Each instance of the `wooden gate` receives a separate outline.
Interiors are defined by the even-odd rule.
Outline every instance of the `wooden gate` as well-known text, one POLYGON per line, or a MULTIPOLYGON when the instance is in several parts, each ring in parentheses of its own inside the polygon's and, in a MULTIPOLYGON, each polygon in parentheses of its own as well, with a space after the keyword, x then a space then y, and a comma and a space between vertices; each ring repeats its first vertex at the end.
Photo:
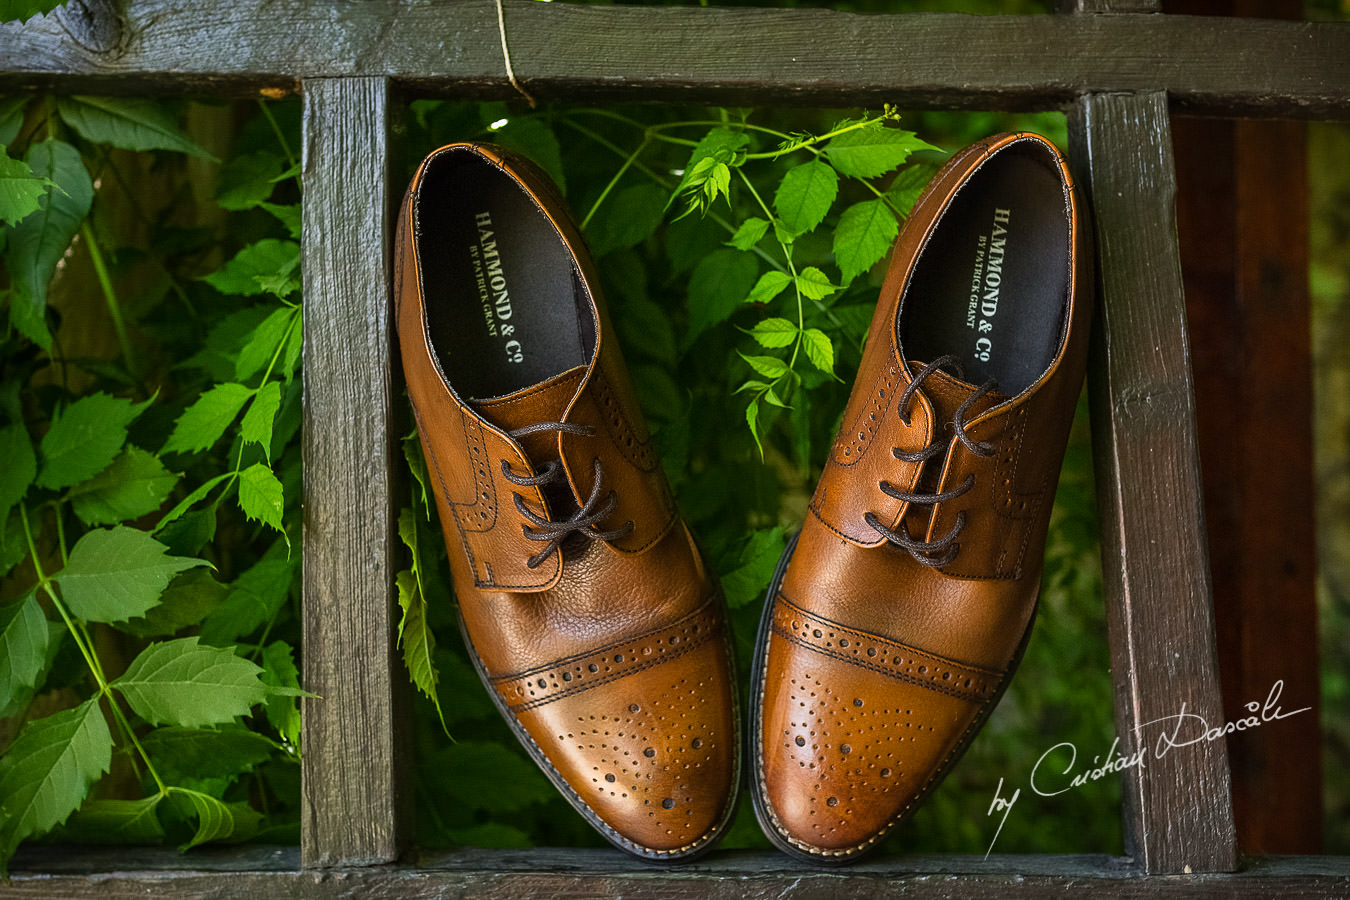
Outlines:
POLYGON ((39 855, 44 871, 17 871, 0 896, 171 894, 179 896, 384 896, 703 895, 719 897, 1033 895, 1083 884, 1113 895, 1247 895, 1255 891, 1333 896, 1350 894, 1350 859, 1270 856, 1238 862, 1226 743, 1210 740, 1126 771, 1126 857, 902 857, 835 871, 814 870, 776 855, 723 853, 689 866, 660 870, 607 851, 459 851, 410 867, 398 863, 411 841, 393 621, 395 401, 389 306, 390 243, 398 186, 391 183, 398 110, 410 96, 509 97, 499 10, 517 77, 540 100, 700 102, 1068 111, 1072 159, 1091 197, 1098 243, 1100 316, 1090 382, 1118 735, 1129 755, 1138 726, 1186 708, 1213 722, 1223 721, 1186 314, 1176 228, 1171 114, 1350 119, 1350 25, 1159 14, 1158 0, 1078 0, 1074 8, 1050 16, 860 15, 828 11, 546 4, 523 0, 243 0, 215 3, 174 0, 75 0, 49 17, 0 27, 0 90, 254 96, 261 90, 304 95, 304 685, 324 698, 305 707, 302 842, 298 850, 92 852, 74 859, 39 855))

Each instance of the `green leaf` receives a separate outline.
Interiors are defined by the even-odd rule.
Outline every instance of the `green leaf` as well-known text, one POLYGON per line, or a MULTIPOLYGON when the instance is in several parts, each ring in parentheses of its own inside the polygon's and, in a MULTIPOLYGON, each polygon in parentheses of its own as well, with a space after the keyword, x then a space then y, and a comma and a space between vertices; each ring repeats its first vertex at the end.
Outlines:
POLYGON ((567 188, 559 141, 551 126, 543 119, 524 117, 510 117, 506 124, 493 131, 492 141, 525 156, 541 168, 556 184, 560 192, 565 195, 567 188))
POLYGON ((17 564, 28 556, 28 548, 18 511, 10 512, 7 518, 0 519, 0 577, 7 575, 17 564))
POLYGON ((768 303, 793 281, 791 276, 784 272, 776 270, 771 270, 762 274, 743 301, 749 303, 768 303))
POLYGON ((268 690, 259 678, 262 669, 229 650, 200 645, 196 636, 151 644, 135 658, 124 674, 112 682, 136 713, 152 724, 168 724, 192 727, 228 722, 248 714, 251 708, 265 699, 268 690))
POLYGON ((644 241, 655 231, 663 216, 665 195, 663 190, 654 184, 644 182, 618 191, 600 207, 587 228, 587 239, 593 253, 597 258, 615 250, 636 246, 644 241))
POLYGON ((266 201, 257 205, 278 219, 292 238, 298 241, 301 237, 302 225, 302 212, 300 204, 277 205, 266 201))
POLYGON ((199 397, 176 421, 174 430, 160 452, 165 454, 174 452, 191 453, 208 449, 218 441, 249 397, 255 394, 253 390, 240 384, 228 382, 214 386, 199 397))
POLYGON ((36 458, 26 428, 19 423, 0 429, 0 460, 5 461, 0 467, 0 524, 4 521, 9 511, 23 499, 36 476, 36 458))
POLYGON ((160 775, 168 781, 179 782, 190 779, 234 778, 250 771, 256 766, 268 760, 276 750, 276 745, 266 737, 243 727, 230 725, 215 729, 204 729, 170 726, 157 728, 140 739, 146 752, 154 761, 160 775))
POLYGON ((47 186, 38 211, 12 228, 9 233, 9 267, 15 292, 11 299, 11 320, 28 337, 46 349, 51 341, 45 323, 45 314, 48 285, 56 268, 90 209, 93 195, 92 183, 78 151, 65 142, 50 140, 31 145, 27 153, 27 162, 35 174, 46 179, 47 186))
MULTIPOLYGON (((12 144, 22 127, 24 119, 25 109, 30 99, 28 95, 21 94, 0 99, 0 145, 8 146, 12 144)), ((0 0, 1 5, 9 0, 0 0)))
POLYGON ((822 330, 811 328, 803 331, 803 346, 810 361, 820 370, 827 373, 833 373, 834 353, 834 347, 829 337, 822 330))
POLYGON ((689 280, 689 329, 685 339, 686 348, 700 334, 710 326, 723 322, 735 311, 752 287, 758 270, 758 263, 752 255, 732 249, 720 249, 708 254, 695 268, 689 280))
POLYGON ((877 122, 869 126, 840 134, 829 141, 824 151, 831 165, 843 175, 860 178, 868 178, 881 175, 903 164, 913 151, 938 149, 915 137, 914 133, 894 128, 888 128, 877 122))
POLYGON ((127 446, 113 463, 93 477, 72 488, 69 495, 76 515, 88 525, 108 525, 140 517, 158 509, 181 477, 167 470, 157 456, 134 446, 127 446))
POLYGON ((105 143, 128 150, 144 150, 165 149, 214 160, 212 155, 186 136, 161 103, 144 99, 96 96, 57 97, 57 109, 62 119, 84 138, 96 143, 105 143))
POLYGON ((727 244, 739 250, 750 251, 762 239, 769 227, 769 221, 759 217, 748 217, 739 227, 727 244))
POLYGON ((413 432, 402 440, 402 448, 405 461, 418 486, 418 491, 414 493, 414 501, 420 499, 420 510, 429 517, 429 502, 427 489, 429 482, 429 475, 423 454, 420 439, 417 432, 413 432))
POLYGON ((805 296, 811 299, 820 300, 838 290, 839 286, 831 283, 826 275, 817 267, 805 267, 796 277, 796 284, 798 289, 805 296))
POLYGON ((277 381, 268 381, 262 387, 250 405, 241 422, 240 435, 245 442, 259 443, 270 463, 274 420, 281 403, 281 383, 277 381))
POLYGON ((21 21, 26 21, 34 16, 46 14, 62 4, 66 0, 0 0, 0 22, 21 21))
POLYGON ((267 238, 244 247, 220 269, 206 276, 202 279, 222 293, 230 295, 249 296, 270 292, 279 293, 277 279, 287 279, 300 265, 300 247, 296 241, 267 238))
POLYGON ((250 521, 258 521, 284 534, 282 519, 284 505, 283 486, 269 467, 261 463, 256 463, 240 473, 238 498, 241 509, 250 521))
POLYGON ((95 697, 76 707, 28 723, 0 760, 0 866, 0 875, 18 844, 29 836, 41 834, 63 821, 80 806, 93 782, 110 769, 113 742, 99 705, 99 698, 95 697))
POLYGON ((786 544, 782 526, 776 526, 772 528, 754 531, 739 554, 734 568, 722 576, 721 583, 728 606, 733 609, 743 607, 762 597, 775 570, 786 544))
POLYGON ((157 843, 165 836, 155 810, 165 795, 157 793, 140 800, 96 799, 87 801, 65 825, 61 837, 83 843, 141 844, 157 843))
POLYGON ((293 579, 294 565, 280 554, 267 554, 231 583, 226 600, 204 619, 200 636, 204 643, 222 646, 232 643, 253 632, 276 616, 287 596, 293 579))
POLYGON ((771 379, 775 379, 785 374, 789 369, 785 361, 776 357, 766 356, 752 356, 737 352, 758 374, 771 379))
POLYGON ((226 598, 226 588, 217 581, 208 569, 196 568, 184 572, 173 579, 161 596, 160 602, 148 610, 144 616, 130 619, 118 626, 120 630, 141 638, 172 636, 184 628, 200 624, 226 598))
POLYGON ((398 572, 396 579, 401 616, 398 628, 398 642, 412 682, 434 705, 443 728, 447 731, 437 689, 439 674, 434 661, 435 639, 427 621, 427 608, 420 574, 424 564, 420 554, 416 513, 410 508, 401 509, 398 524, 399 536, 412 553, 412 568, 398 572))
POLYGON ((552 787, 540 770, 525 759, 519 751, 496 742, 464 740, 442 747, 433 757, 429 769, 448 775, 439 782, 451 801, 469 811, 489 810, 498 815, 517 811, 534 804, 549 802, 555 796, 552 787), (493 789, 485 791, 481 786, 490 783, 493 789))
POLYGON ((746 409, 745 418, 749 429, 759 451, 761 456, 763 455, 763 448, 758 431, 758 417, 759 409, 758 398, 751 400, 746 409))
POLYGON ((0 222, 18 223, 38 209, 51 187, 51 182, 35 174, 30 166, 23 161, 9 156, 4 147, 0 145, 0 222))
POLYGON ((846 284, 884 257, 894 242, 899 230, 898 222, 882 200, 875 199, 854 204, 845 210, 835 231, 833 246, 836 260, 846 284))
POLYGON ((296 319, 288 335, 282 359, 281 373, 289 384, 301 356, 303 345, 303 310, 297 307, 296 314, 296 319))
POLYGON ((83 535, 71 550, 68 564, 53 577, 60 584, 62 596, 71 612, 84 620, 94 622, 116 622, 143 615, 157 603, 169 582, 177 572, 207 564, 202 560, 165 555, 166 547, 144 531, 120 525, 110 529, 94 529, 83 535))
POLYGON ((736 131, 723 127, 716 127, 701 138, 692 151, 675 194, 683 193, 686 189, 700 186, 711 176, 718 163, 735 166, 743 163, 745 149, 751 142, 749 135, 742 131, 736 131))
MULTIPOLYGON (((283 641, 275 641, 265 648, 262 659, 264 669, 261 679, 269 688, 299 689, 299 672, 294 661, 291 647, 283 641)), ((265 709, 268 720, 290 747, 299 747, 301 734, 301 716, 297 698, 269 690, 269 695, 265 702, 265 709)))
POLYGON ((774 208, 785 227, 795 234, 804 234, 818 226, 835 200, 838 190, 838 177, 834 169, 820 160, 812 160, 795 166, 785 174, 774 197, 774 208))
POLYGON ((242 383, 264 368, 277 354, 299 314, 299 308, 284 306, 273 311, 255 330, 240 350, 235 369, 236 379, 242 383))
POLYGON ((268 200, 285 167, 283 159, 275 153, 259 151, 231 158, 221 168, 218 176, 216 200, 221 207, 230 210, 241 210, 253 208, 268 200))
POLYGON ((83 482, 107 468, 114 460, 125 443, 127 425, 145 409, 149 401, 139 404, 100 392, 79 398, 55 416, 48 432, 40 443, 42 466, 36 482, 39 487, 58 489, 83 482))
POLYGON ((31 591, 21 600, 0 607, 0 710, 7 708, 17 693, 28 688, 34 688, 45 665, 49 640, 48 623, 34 595, 31 591))
POLYGON ((919 196, 938 170, 936 165, 914 164, 900 170, 887 188, 886 196, 901 215, 908 215, 919 196))
POLYGON ((255 831, 261 816, 245 803, 226 803, 206 793, 170 785, 166 791, 176 802, 185 800, 193 815, 197 818, 197 829, 192 839, 179 847, 180 851, 185 851, 200 844, 212 841, 246 837, 255 831))
POLYGON ((782 348, 791 345, 796 338, 798 329, 795 324, 786 319, 778 317, 771 317, 760 321, 748 333, 762 346, 772 349, 782 348))

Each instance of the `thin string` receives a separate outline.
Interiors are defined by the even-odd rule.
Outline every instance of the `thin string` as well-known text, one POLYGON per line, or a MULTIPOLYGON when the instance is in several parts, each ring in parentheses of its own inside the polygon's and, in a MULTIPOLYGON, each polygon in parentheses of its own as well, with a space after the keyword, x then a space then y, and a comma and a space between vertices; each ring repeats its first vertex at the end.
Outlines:
POLYGON ((510 83, 528 102, 531 108, 535 108, 537 104, 535 98, 523 88, 515 76, 508 47, 504 17, 503 0, 495 0, 500 40, 505 63, 506 74, 510 83))

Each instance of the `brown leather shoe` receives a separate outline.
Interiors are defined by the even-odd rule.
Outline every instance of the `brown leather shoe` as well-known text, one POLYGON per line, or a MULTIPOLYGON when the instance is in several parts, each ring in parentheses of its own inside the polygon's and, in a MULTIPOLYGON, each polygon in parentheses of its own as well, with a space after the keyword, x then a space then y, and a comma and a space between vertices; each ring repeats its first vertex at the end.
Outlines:
POLYGON ((820 862, 845 862, 866 852, 918 806, 958 759, 999 698, 1025 644, 1036 604, 1046 531, 1066 439, 1083 378, 1090 314, 1089 245, 1069 171, 1053 145, 1033 134, 990 137, 959 154, 936 176, 916 205, 895 247, 853 391, 801 532, 779 563, 762 620, 752 683, 753 794, 760 823, 770 838, 789 854, 820 862))
POLYGON ((723 832, 731 815, 739 767, 739 739, 723 601, 672 501, 599 294, 591 260, 547 177, 526 161, 493 147, 458 143, 437 150, 424 161, 408 189, 399 218, 395 294, 404 371, 444 530, 462 629, 480 676, 521 743, 573 806, 613 844, 638 856, 658 860, 686 859, 707 849, 723 832))

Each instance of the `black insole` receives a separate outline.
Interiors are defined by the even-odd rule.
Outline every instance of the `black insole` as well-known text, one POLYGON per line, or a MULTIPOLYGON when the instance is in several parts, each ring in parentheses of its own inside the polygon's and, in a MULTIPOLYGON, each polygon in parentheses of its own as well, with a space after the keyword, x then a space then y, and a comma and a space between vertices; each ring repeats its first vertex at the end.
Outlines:
POLYGON ((488 399, 513 393, 588 362, 594 347, 594 323, 572 255, 554 226, 515 180, 473 152, 448 150, 430 162, 418 195, 417 224, 426 314, 431 345, 445 377, 463 399, 488 399))
POLYGON ((1070 236, 1066 193, 1054 159, 1043 145, 1027 141, 996 154, 966 182, 941 218, 921 254, 904 301, 898 327, 901 346, 909 359, 927 362, 950 353, 960 358, 966 381, 977 385, 994 378, 1001 393, 1015 395, 1026 389, 1046 371, 1058 353, 1066 323, 1070 236))

